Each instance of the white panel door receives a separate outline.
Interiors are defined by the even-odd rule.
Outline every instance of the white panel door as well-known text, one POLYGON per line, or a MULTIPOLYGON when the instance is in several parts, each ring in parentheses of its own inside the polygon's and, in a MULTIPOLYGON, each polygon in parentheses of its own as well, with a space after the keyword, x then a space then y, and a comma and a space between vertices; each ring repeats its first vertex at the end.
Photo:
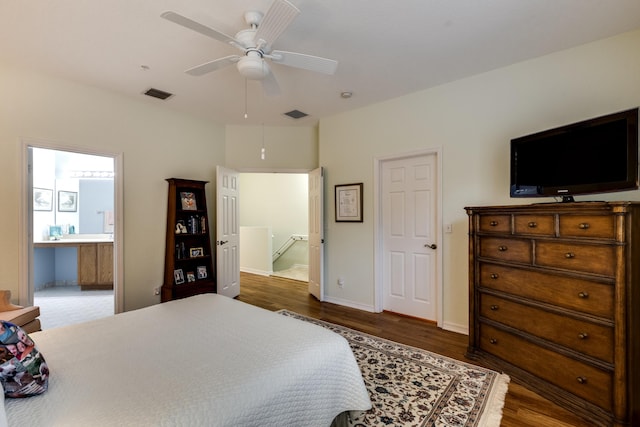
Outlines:
POLYGON ((436 170, 436 154, 427 154, 414 157, 390 160, 383 163, 381 195, 382 199, 383 257, 383 309, 423 319, 436 320, 437 298, 437 224, 436 203, 437 199, 436 170))
POLYGON ((323 234, 323 182, 322 167, 309 172, 309 222, 308 226, 309 230, 309 280, 308 285, 309 293, 319 300, 323 302, 323 245, 324 241, 323 234))
POLYGON ((216 194, 217 206, 216 237, 217 293, 233 298, 239 295, 240 289, 239 244, 239 175, 237 171, 217 166, 217 189, 216 194))

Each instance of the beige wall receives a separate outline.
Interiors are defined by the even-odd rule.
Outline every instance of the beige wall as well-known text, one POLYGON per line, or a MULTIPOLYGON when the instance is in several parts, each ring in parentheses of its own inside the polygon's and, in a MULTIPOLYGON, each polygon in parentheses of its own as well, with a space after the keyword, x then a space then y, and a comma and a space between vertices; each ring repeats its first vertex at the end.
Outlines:
MULTIPOLYGON (((124 154, 125 220, 125 306, 127 310, 159 302, 151 290, 162 281, 167 176, 210 180, 207 196, 212 209, 216 163, 244 171, 281 170, 307 171, 321 165, 325 167, 325 202, 326 232, 325 279, 328 297, 355 305, 372 306, 374 300, 373 231, 373 158, 437 147, 442 149, 443 181, 443 222, 453 224, 453 233, 443 235, 444 324, 456 329, 467 327, 467 222, 463 206, 532 202, 508 199, 509 140, 513 137, 640 105, 640 30, 507 67, 322 120, 319 128, 265 127, 266 160, 261 162, 262 127, 221 126, 181 115, 147 102, 140 102, 114 94, 0 65, 0 167, 4 178, 0 184, 0 221, 5 229, 0 240, 0 287, 18 292, 18 208, 21 173, 20 140, 25 137, 124 154), (364 224, 337 224, 332 220, 334 184, 364 182, 364 224), (349 280, 342 290, 335 285, 339 275, 349 280)), ((598 196, 601 200, 625 199, 640 200, 639 191, 598 196)))
MULTIPOLYGON (((330 299, 347 301, 356 305, 374 306, 374 275, 373 170, 374 158, 437 147, 442 149, 443 222, 453 224, 453 234, 443 234, 444 326, 458 330, 466 327, 468 307, 467 222, 464 206, 525 203, 553 200, 509 199, 509 142, 511 138, 584 119, 640 106, 640 30, 612 38, 524 62, 382 103, 321 120, 319 130, 320 164, 326 168, 325 189, 326 240, 325 275, 326 292, 330 299), (334 223, 333 218, 332 188, 336 183, 364 182, 364 224, 334 223), (339 276, 350 279, 342 290, 335 284, 339 276)), ((640 200, 640 191, 624 193, 578 197, 577 200, 640 200)))
POLYGON ((306 172, 318 167, 318 147, 317 128, 312 127, 254 126, 235 126, 228 125, 226 129, 226 167, 246 171, 291 171, 306 172), (266 153, 266 157, 263 161, 260 156, 263 140, 266 153))
POLYGON ((0 168, 4 176, 0 183, 0 223, 3 227, 0 243, 0 288, 13 290, 14 301, 19 293, 19 249, 22 243, 19 236, 20 211, 20 186, 24 166, 21 160, 22 140, 29 139, 71 148, 122 154, 124 167, 124 309, 129 310, 159 302, 159 297, 153 294, 153 288, 161 285, 163 276, 167 186, 165 178, 174 177, 209 180, 207 197, 209 206, 213 207, 213 182, 215 178, 215 165, 224 161, 224 127, 180 114, 160 106, 58 79, 0 65, 0 168))
POLYGON ((308 174, 272 173, 241 173, 239 181, 241 192, 239 207, 239 220, 241 226, 266 226, 271 227, 273 234, 273 249, 277 250, 287 241, 292 234, 308 235, 308 174))

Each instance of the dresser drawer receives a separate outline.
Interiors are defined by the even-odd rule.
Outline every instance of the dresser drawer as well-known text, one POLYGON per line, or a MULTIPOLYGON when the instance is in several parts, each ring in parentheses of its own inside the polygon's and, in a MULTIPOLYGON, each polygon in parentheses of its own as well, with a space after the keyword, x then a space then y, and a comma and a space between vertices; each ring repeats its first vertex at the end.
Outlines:
POLYGON ((480 273, 480 286, 497 290, 565 308, 608 319, 613 320, 613 313, 614 291, 611 285, 570 277, 497 265, 490 263, 479 263, 480 273))
POLYGON ((577 237, 592 238, 615 239, 615 217, 610 215, 559 215, 559 234, 563 237, 577 237))
POLYGON ((553 313, 537 308, 521 304, 492 295, 486 294, 480 294, 480 313, 482 317, 493 320, 555 343, 599 359, 609 363, 613 363, 613 328, 553 313))
POLYGON ((548 236, 555 236, 555 226, 554 215, 514 215, 514 230, 515 234, 541 235, 548 236))
POLYGON ((479 231, 484 232, 497 232, 510 234, 511 230, 511 215, 479 215, 479 231))
POLYGON ((615 247, 606 245, 596 245, 565 243, 542 241, 536 242, 536 264, 542 266, 555 267, 577 271, 593 273, 613 277, 615 273, 616 260, 615 251, 615 247))
POLYGON ((482 237, 479 239, 480 251, 480 256, 483 257, 507 261, 512 261, 524 263, 532 263, 532 256, 531 241, 525 240, 507 238, 489 237, 482 237))
POLYGON ((611 373, 547 349, 540 347, 529 341, 486 324, 480 324, 480 348, 522 369, 578 396, 608 411, 612 409, 612 392, 613 378, 611 373))

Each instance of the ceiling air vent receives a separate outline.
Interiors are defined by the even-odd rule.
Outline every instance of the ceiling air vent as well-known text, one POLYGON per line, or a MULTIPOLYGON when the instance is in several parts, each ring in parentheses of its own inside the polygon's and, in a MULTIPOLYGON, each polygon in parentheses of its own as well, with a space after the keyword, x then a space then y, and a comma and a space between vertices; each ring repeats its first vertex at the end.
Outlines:
POLYGON ((157 89, 153 88, 151 88, 144 92, 145 95, 163 100, 165 100, 172 96, 173 96, 173 94, 157 89))
POLYGON ((294 110, 284 113, 286 115, 294 119, 299 119, 307 116, 309 115, 305 113, 298 110, 294 110))

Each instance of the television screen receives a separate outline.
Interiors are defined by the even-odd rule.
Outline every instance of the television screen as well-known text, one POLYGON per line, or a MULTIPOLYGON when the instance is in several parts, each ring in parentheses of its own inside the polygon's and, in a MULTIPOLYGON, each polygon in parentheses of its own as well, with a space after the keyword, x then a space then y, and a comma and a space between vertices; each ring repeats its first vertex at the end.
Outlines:
POLYGON ((628 190, 638 188, 638 108, 632 110, 601 117, 513 139, 511 143, 511 197, 567 196, 568 201, 574 195, 628 190))

